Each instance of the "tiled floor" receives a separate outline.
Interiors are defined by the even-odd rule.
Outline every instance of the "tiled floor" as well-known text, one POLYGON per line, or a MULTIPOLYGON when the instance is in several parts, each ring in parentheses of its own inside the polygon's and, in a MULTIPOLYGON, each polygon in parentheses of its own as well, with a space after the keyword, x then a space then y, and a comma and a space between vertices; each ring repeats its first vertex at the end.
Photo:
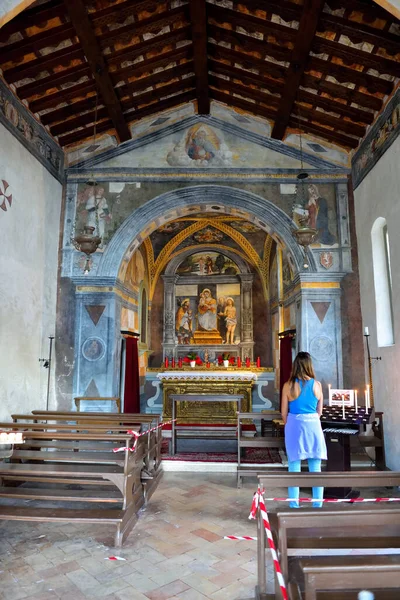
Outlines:
POLYGON ((253 598, 256 581, 256 542, 223 540, 224 535, 256 535, 256 522, 247 520, 255 484, 247 481, 242 489, 236 490, 236 476, 232 473, 184 473, 166 472, 159 486, 122 549, 118 551, 107 545, 112 543, 112 532, 109 527, 11 522, 0 522, 0 600, 28 599, 32 600, 106 598, 110 600, 164 600, 171 598, 186 600, 228 600, 253 598), (126 561, 110 561, 106 558, 116 554, 126 561))

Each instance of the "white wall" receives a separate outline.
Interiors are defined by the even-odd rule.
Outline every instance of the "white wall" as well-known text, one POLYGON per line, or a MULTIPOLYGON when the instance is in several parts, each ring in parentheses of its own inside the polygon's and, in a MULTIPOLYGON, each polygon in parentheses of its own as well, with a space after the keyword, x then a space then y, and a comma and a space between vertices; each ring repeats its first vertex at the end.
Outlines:
POLYGON ((388 467, 394 470, 400 470, 400 300, 400 165, 400 135, 354 192, 359 260, 359 267, 363 324, 369 327, 370 337, 371 356, 382 356, 382 361, 373 361, 373 379, 376 410, 384 410, 384 423, 386 443, 386 458, 388 467), (372 226, 378 217, 386 218, 389 233, 392 275, 392 291, 394 315, 394 333, 395 345, 387 347, 377 347, 376 316, 371 238, 372 226))
MULTIPOLYGON (((7 208, 7 212, 0 210, 0 377, 0 420, 7 418, 13 412, 25 412, 37 408, 46 408, 47 369, 40 365, 38 358, 48 358, 48 335, 54 335, 55 327, 58 251, 62 189, 61 185, 0 123, 0 180, 7 180, 13 195, 12 206, 7 208)), ((54 384, 54 372, 52 368, 51 378, 54 384)))

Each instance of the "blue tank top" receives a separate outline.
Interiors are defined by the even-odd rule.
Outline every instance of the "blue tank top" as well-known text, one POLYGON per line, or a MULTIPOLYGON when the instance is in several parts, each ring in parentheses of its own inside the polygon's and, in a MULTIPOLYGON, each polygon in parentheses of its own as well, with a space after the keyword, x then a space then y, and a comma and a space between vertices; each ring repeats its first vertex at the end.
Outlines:
POLYGON ((316 413, 318 401, 313 391, 314 379, 304 381, 295 379, 300 387, 300 395, 294 400, 288 402, 288 411, 292 414, 303 414, 316 413))

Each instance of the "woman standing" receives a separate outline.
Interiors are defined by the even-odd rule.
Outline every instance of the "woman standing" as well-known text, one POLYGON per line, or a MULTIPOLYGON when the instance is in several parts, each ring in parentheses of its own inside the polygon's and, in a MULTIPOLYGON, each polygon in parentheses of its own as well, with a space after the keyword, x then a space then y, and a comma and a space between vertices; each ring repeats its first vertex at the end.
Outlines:
MULTIPOLYGON (((321 460, 327 460, 327 453, 325 441, 320 421, 323 405, 322 385, 316 381, 311 356, 306 352, 299 352, 294 361, 290 378, 284 385, 282 392, 282 402, 281 411, 283 420, 285 424, 285 445, 289 463, 288 468, 290 472, 301 472, 301 460, 308 459, 309 472, 321 472, 321 460)), ((292 508, 298 508, 299 487, 289 487, 289 497, 295 499, 288 505, 292 508)), ((323 500, 323 487, 313 487, 313 500, 323 500)), ((322 507, 322 502, 314 501, 312 507, 322 507)))

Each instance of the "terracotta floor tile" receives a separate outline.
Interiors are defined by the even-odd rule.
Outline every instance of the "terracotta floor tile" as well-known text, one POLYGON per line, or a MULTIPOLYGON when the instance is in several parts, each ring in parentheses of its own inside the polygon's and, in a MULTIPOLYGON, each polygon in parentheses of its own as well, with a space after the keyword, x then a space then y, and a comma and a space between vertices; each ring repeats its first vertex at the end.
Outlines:
POLYGON ((192 534, 202 538, 210 542, 215 542, 221 539, 221 535, 219 535, 213 532, 206 529, 198 529, 194 531, 192 531, 192 534))

